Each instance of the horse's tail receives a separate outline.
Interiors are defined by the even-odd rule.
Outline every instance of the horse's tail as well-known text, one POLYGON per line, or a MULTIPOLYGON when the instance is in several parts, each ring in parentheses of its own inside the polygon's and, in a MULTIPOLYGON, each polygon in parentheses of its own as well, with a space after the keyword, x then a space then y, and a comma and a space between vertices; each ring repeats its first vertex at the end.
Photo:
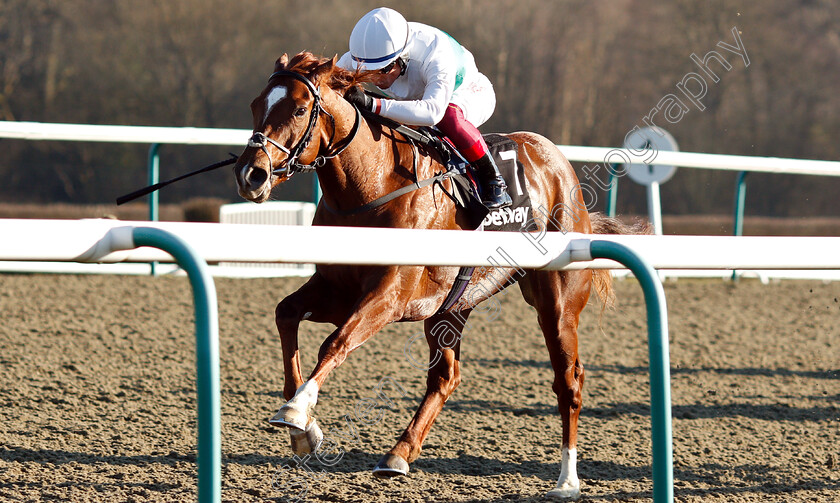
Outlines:
MULTIPOLYGON (((590 216, 593 234, 623 234, 627 235, 638 234, 652 234, 652 227, 649 222, 645 221, 639 220, 630 225, 625 224, 615 218, 609 217, 599 212, 592 212, 590 216)), ((614 306, 615 296, 612 286, 612 279, 608 269, 594 269, 592 278, 595 290, 602 303, 602 311, 608 307, 614 306)))

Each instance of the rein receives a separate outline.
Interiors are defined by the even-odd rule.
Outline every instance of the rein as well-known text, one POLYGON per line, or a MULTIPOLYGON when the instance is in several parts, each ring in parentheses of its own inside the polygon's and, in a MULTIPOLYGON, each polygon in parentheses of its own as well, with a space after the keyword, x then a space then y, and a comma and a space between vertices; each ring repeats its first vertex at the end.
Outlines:
POLYGON ((444 165, 448 159, 448 151, 445 147, 443 141, 429 133, 425 133, 409 127, 391 119, 382 116, 370 111, 364 110, 363 114, 366 118, 385 126, 403 135, 409 141, 414 141, 440 153, 444 158, 444 165))
MULTIPOLYGON (((270 75, 268 82, 279 76, 291 77, 303 83, 313 96, 314 101, 306 131, 296 145, 290 149, 260 132, 255 132, 249 140, 247 146, 251 148, 259 148, 265 153, 269 163, 269 168, 272 175, 291 177, 296 172, 311 172, 325 165, 327 160, 336 157, 346 149, 357 135, 362 119, 362 112, 355 105, 356 115, 353 128, 349 135, 342 141, 343 145, 335 149, 333 143, 335 132, 335 118, 321 106, 321 95, 316 86, 305 76, 296 72, 285 70, 278 70, 270 75), (333 124, 333 128, 326 154, 317 156, 311 164, 301 164, 298 159, 312 140, 317 119, 321 113, 327 115, 333 124), (285 162, 276 168, 272 164, 268 149, 269 144, 286 154, 285 162)), ((410 185, 401 188, 351 210, 340 210, 330 207, 325 200, 321 201, 326 209, 332 213, 340 215, 354 215, 373 210, 401 196, 433 184, 439 183, 455 174, 451 171, 439 173, 432 177, 421 181, 416 180, 417 159, 416 142, 442 153, 446 152, 438 138, 425 134, 374 113, 365 111, 364 116, 368 119, 373 120, 401 134, 413 145, 415 150, 414 161, 415 181, 410 185)))
MULTIPOLYGON (((367 119, 381 124, 403 135, 414 149, 414 182, 410 185, 398 189, 350 210, 339 210, 328 205, 322 198, 321 202, 328 211, 336 215, 349 216, 364 213, 376 209, 401 196, 434 184, 440 184, 447 179, 454 176, 455 172, 451 169, 436 174, 432 177, 421 181, 417 180, 417 168, 418 156, 416 143, 420 143, 426 147, 437 151, 443 156, 447 156, 447 151, 440 139, 408 127, 402 124, 369 111, 361 112, 367 119)), ((443 165, 447 164, 449 157, 444 159, 443 165)), ((444 193, 452 197, 444 188, 444 193)), ((360 109, 356 108, 358 114, 360 109)))

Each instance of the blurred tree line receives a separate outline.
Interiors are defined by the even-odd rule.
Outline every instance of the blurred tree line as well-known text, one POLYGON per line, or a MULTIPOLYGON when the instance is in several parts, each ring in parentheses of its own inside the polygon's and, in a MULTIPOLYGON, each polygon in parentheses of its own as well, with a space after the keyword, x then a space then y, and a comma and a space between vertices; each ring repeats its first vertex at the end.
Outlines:
MULTIPOLYGON (((430 0, 404 3, 361 0, 111 0, 1 0, 0 5, 0 120, 68 123, 250 128, 249 101, 261 90, 279 54, 307 50, 326 56, 344 53, 353 24, 365 12, 384 3, 401 11, 407 19, 441 27, 470 49, 496 88, 498 103, 494 117, 482 128, 485 132, 527 130, 538 132, 563 145, 619 146, 627 133, 652 111, 688 72, 700 72, 689 55, 718 50, 732 66, 728 71, 712 62, 720 81, 709 80, 702 111, 692 104, 678 123, 670 124, 659 114, 653 121, 671 131, 684 151, 840 160, 840 3, 835 0, 768 0, 761 2, 713 0, 551 0, 430 0), (735 45, 731 28, 737 27, 751 65, 716 46, 719 41, 735 45)), ((7 202, 111 202, 117 196, 145 185, 147 145, 0 140, 4 154, 0 163, 0 200, 7 202)), ((764 215, 837 215, 840 180, 818 177, 751 174, 747 212, 764 215)), ((731 211, 735 173, 683 169, 661 189, 665 213, 727 213, 731 211)), ((163 189, 161 202, 175 202, 206 195, 237 200, 232 174, 226 169, 163 189)), ((226 157, 230 148, 165 145, 161 150, 161 176, 165 179, 226 157)), ((645 213, 644 189, 625 179, 620 185, 619 212, 645 213)), ((301 174, 274 194, 281 199, 311 199, 311 177, 301 174)))

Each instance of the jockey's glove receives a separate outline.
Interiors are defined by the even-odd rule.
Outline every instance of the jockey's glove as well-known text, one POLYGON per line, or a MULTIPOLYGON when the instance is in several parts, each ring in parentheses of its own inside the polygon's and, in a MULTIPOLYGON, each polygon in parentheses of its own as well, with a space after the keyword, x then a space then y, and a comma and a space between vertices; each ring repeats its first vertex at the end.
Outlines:
POLYGON ((361 88, 355 86, 350 88, 344 96, 346 100, 360 109, 374 112, 376 107, 376 100, 372 97, 366 94, 361 88))

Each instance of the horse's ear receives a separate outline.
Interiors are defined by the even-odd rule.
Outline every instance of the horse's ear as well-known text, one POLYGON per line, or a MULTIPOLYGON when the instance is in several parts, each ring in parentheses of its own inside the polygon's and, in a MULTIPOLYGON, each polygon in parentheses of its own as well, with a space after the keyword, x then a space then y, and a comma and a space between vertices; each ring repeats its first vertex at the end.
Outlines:
POLYGON ((311 77, 311 79, 314 83, 319 84, 322 82, 322 79, 327 78, 331 75, 335 66, 337 62, 337 55, 332 58, 323 62, 316 68, 311 77))
POLYGON ((283 53, 276 61, 275 66, 275 70, 284 69, 285 69, 288 64, 289 59, 287 53, 283 53))

